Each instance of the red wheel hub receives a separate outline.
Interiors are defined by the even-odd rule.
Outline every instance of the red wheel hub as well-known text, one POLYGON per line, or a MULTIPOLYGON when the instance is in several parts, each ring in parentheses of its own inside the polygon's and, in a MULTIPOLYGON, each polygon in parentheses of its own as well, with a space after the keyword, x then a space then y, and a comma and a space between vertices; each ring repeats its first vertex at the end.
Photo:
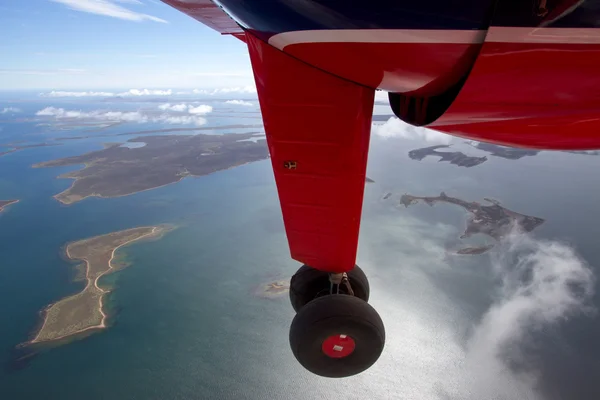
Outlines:
POLYGON ((354 352, 355 346, 355 341, 351 337, 344 334, 337 334, 328 337, 324 341, 322 345, 322 349, 323 353, 332 358, 341 358, 346 357, 354 352))

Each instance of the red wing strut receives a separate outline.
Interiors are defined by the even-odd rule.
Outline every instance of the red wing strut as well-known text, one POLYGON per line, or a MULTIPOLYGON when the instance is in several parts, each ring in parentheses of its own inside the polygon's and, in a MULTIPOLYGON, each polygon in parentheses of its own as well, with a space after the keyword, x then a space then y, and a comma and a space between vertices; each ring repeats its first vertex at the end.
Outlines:
POLYGON ((344 80, 307 65, 272 47, 247 33, 247 40, 256 83, 288 240, 293 258, 314 268, 334 272, 348 271, 354 267, 356 255, 364 187, 374 96, 374 90, 344 80))

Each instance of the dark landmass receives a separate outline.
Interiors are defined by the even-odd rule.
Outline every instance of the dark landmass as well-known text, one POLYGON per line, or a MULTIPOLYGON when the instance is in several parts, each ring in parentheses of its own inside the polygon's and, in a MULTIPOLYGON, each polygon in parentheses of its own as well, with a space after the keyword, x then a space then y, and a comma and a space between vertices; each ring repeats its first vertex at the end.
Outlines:
MULTIPOLYGON (((435 156, 440 157, 440 162, 449 162, 456 165, 466 167, 471 167, 479 165, 487 161, 487 156, 480 157, 468 156, 461 152, 445 152, 437 151, 437 149, 451 147, 448 145, 437 145, 413 150, 408 153, 409 157, 414 160, 421 160, 428 156, 435 156)), ((528 149, 514 148, 487 143, 477 142, 465 142, 478 150, 487 152, 492 156, 513 160, 517 160, 529 156, 535 156, 542 151, 528 149)), ((600 155, 600 151, 592 150, 594 151, 563 151, 571 154, 588 155, 600 155)))
POLYGON ((33 168, 86 164, 83 169, 70 172, 58 177, 76 179, 71 187, 65 191, 54 196, 58 200, 65 204, 71 204, 91 196, 104 197, 119 197, 177 182, 188 176, 200 176, 268 158, 268 151, 265 140, 251 141, 257 137, 250 134, 205 135, 191 135, 152 136, 132 139, 128 141, 134 143, 144 142, 146 146, 135 148, 122 147, 118 144, 112 144, 104 149, 77 156, 34 164, 33 168))
POLYGON ((98 121, 66 120, 60 120, 47 123, 39 123, 38 126, 43 126, 50 130, 55 131, 68 131, 78 129, 85 129, 86 132, 100 131, 101 130, 110 128, 115 127, 124 123, 125 122, 119 121, 98 121))
POLYGON ((193 131, 216 130, 236 129, 245 128, 263 128, 263 124, 253 124, 249 125, 239 124, 234 125, 228 125, 208 127, 182 128, 172 128, 153 130, 149 130, 133 132, 128 132, 116 134, 115 136, 137 135, 169 132, 180 132, 193 131))
POLYGON ((527 156, 533 156, 537 155, 541 151, 535 150, 509 147, 503 146, 487 143, 478 142, 474 145, 471 141, 467 143, 478 149, 489 153, 490 155, 507 159, 516 160, 520 159, 527 156))
POLYGON ((366 182, 367 183, 375 183, 375 181, 368 177, 367 176, 365 180, 366 182))
MULTIPOLYGON (((419 197, 406 194, 401 197, 400 203, 407 207, 422 201, 431 206, 438 202, 443 202, 456 205, 463 208, 471 214, 467 222, 466 228, 464 232, 460 237, 462 239, 467 238, 475 234, 479 233, 487 235, 497 240, 501 239, 507 235, 515 228, 527 232, 533 231, 537 227, 542 224, 545 220, 537 217, 529 216, 512 211, 502 207, 498 201, 487 198, 483 199, 492 205, 482 205, 477 202, 469 202, 456 198, 448 196, 443 192, 437 197, 419 197)), ((480 254, 492 248, 485 248, 466 248, 458 251, 457 254, 480 254)))
MULTIPOLYGON (((488 143, 476 142, 476 145, 472 142, 466 142, 470 145, 480 150, 490 153, 490 155, 507 159, 516 160, 529 156, 534 156, 540 153, 540 150, 536 150, 519 148, 515 148, 488 143)), ((561 152, 581 155, 600 156, 600 151, 596 150, 579 151, 569 150, 562 150, 561 152)))
POLYGON ((421 160, 428 156, 436 156, 440 158, 438 162, 449 162, 455 165, 465 167, 472 167, 483 163, 487 161, 487 157, 478 157, 468 156, 461 152, 441 152, 436 149, 451 147, 448 145, 435 145, 437 146, 432 146, 409 151, 408 155, 411 159, 420 161, 421 160))
POLYGON ((8 150, 0 152, 0 156, 1 156, 18 151, 30 148, 42 147, 55 146, 62 145, 62 143, 37 143, 39 144, 23 145, 18 145, 16 146, 12 144, 3 145, 9 148, 8 150))
MULTIPOLYGON (((261 124, 243 125, 239 124, 237 125, 228 125, 209 127, 181 128, 172 128, 149 130, 144 130, 140 131, 119 133, 103 135, 102 137, 107 136, 118 136, 141 135, 152 134, 156 133, 179 132, 187 132, 211 130, 216 130, 214 131, 231 129, 250 128, 261 128, 264 126, 261 124)), ((70 140, 85 139, 93 137, 99 137, 96 135, 86 135, 82 136, 60 137, 54 140, 70 140)), ((263 132, 251 132, 247 134, 265 133, 263 132)))
POLYGON ((564 152, 573 154, 582 155, 596 156, 600 155, 600 151, 596 150, 592 150, 576 151, 570 150, 572 151, 566 150, 562 152, 564 152))
POLYGON ((4 209, 6 207, 12 204, 19 202, 19 200, 0 200, 0 211, 1 213, 4 209))

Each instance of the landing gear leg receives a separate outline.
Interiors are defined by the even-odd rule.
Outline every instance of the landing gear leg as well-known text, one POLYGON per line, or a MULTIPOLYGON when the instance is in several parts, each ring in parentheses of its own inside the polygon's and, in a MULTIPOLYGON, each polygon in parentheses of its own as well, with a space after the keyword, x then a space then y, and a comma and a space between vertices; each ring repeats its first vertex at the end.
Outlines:
POLYGON ((356 267, 348 273, 338 274, 329 274, 303 265, 292 279, 290 290, 290 299, 297 313, 291 325, 289 338, 292 351, 299 362, 308 370, 318 375, 329 377, 345 377, 357 374, 367 369, 376 362, 383 350, 385 339, 385 330, 381 319, 376 311, 367 302, 369 294, 369 286, 366 277, 360 268, 356 267))
POLYGON ((291 280, 289 295, 292 306, 297 313, 304 305, 319 297, 332 294, 349 294, 368 302, 370 291, 369 283, 366 276, 360 267, 356 266, 351 270, 343 274, 330 274, 304 265, 294 274, 291 280))

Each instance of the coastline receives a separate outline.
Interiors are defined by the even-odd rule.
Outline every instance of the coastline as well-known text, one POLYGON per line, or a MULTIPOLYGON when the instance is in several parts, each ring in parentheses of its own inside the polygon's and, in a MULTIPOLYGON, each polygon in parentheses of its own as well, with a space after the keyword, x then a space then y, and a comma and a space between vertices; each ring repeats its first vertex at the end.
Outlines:
MULTIPOLYGON (((124 197, 151 190, 157 189, 166 186, 178 183, 182 180, 187 177, 192 177, 205 176, 203 175, 193 175, 189 175, 181 176, 178 180, 154 187, 130 193, 112 196, 104 196, 100 194, 92 194, 85 196, 73 201, 65 201, 59 197, 73 188, 76 181, 84 178, 78 177, 73 177, 60 175, 55 178, 58 179, 73 179, 73 182, 70 187, 63 191, 52 196, 56 200, 62 204, 68 206, 73 204, 84 200, 91 197, 95 197, 104 199, 124 197)), ((84 170, 82 169, 77 171, 84 170)))
POLYGON ((167 225, 160 225, 149 227, 139 227, 117 232, 107 234, 68 243, 65 247, 65 253, 69 260, 74 261, 84 259, 86 267, 86 274, 87 284, 80 292, 63 298, 45 307, 40 311, 43 321, 33 339, 24 344, 31 345, 54 342, 70 337, 91 331, 103 329, 107 327, 107 321, 108 316, 104 309, 104 296, 111 291, 103 288, 98 284, 100 278, 117 270, 112 264, 117 250, 125 246, 143 239, 154 238, 159 238, 166 233, 174 228, 167 225), (50 311, 64 302, 69 301, 78 296, 82 296, 90 291, 94 291, 98 293, 97 311, 101 318, 97 323, 83 328, 71 331, 59 336, 48 338, 40 338, 44 332, 50 317, 50 311), (150 232, 138 236, 121 243, 112 249, 111 255, 108 261, 106 269, 94 277, 90 276, 91 270, 90 261, 86 258, 75 257, 71 255, 71 246, 86 240, 90 240, 125 232, 129 232, 138 229, 147 229, 152 228, 150 232))
POLYGON ((4 204, 5 205, 0 206, 0 213, 4 211, 5 208, 13 204, 20 202, 20 200, 16 199, 18 200, 11 200, 4 204))
MULTIPOLYGON (((256 162, 258 161, 248 161, 238 164, 206 174, 198 175, 193 174, 179 175, 177 180, 157 186, 133 192, 111 196, 106 196, 96 193, 85 196, 73 201, 66 201, 58 197, 70 191, 74 186, 77 180, 85 178, 79 177, 68 176, 69 173, 57 176, 56 179, 72 179, 73 181, 70 187, 63 191, 52 196, 56 200, 62 204, 68 206, 91 197, 95 197, 103 199, 116 198, 124 197, 156 189, 178 183, 184 179, 189 177, 194 178, 210 175, 223 171, 229 170, 256 162)), ((84 163, 85 167, 81 169, 72 172, 78 172, 83 170, 88 167, 88 163, 84 163)), ((266 158, 259 161, 270 160, 270 155, 266 158)), ((32 166, 36 168, 38 167, 32 166)))

